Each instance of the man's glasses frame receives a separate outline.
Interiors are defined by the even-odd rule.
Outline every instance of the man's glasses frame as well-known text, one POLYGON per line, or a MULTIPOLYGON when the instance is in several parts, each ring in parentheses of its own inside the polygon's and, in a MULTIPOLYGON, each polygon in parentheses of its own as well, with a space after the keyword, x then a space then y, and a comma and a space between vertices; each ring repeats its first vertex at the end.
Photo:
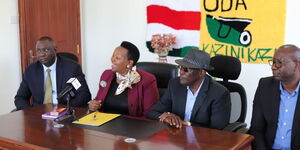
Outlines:
POLYGON ((53 47, 47 47, 49 48, 37 49, 36 48, 36 52, 39 53, 46 52, 46 53, 52 50, 53 50, 57 49, 53 47))
POLYGON ((272 68, 273 64, 276 68, 280 68, 285 64, 286 64, 290 62, 293 62, 291 61, 286 61, 276 60, 271 59, 267 61, 269 62, 268 63, 272 68))
POLYGON ((195 70, 198 70, 198 68, 190 68, 182 66, 179 65, 178 67, 180 71, 183 70, 181 71, 187 72, 191 72, 195 70))

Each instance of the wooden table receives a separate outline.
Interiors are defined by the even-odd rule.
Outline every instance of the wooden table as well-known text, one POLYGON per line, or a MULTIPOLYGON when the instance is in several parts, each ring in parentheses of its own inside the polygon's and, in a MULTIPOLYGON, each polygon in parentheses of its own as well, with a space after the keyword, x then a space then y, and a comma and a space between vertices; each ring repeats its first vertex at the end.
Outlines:
MULTIPOLYGON (((133 143, 127 143, 123 141, 128 137, 109 134, 107 133, 66 125, 62 128, 53 128, 53 121, 41 119, 41 114, 42 114, 51 110, 52 105, 42 105, 36 107, 0 116, 1 123, 0 128, 0 149, 18 149, 22 150, 27 149, 56 149, 60 150, 75 149, 79 150, 83 149, 86 150, 90 149, 93 150, 97 149, 110 150, 191 150, 195 149, 208 150, 215 150, 238 149, 244 150, 247 149, 251 149, 251 142, 254 138, 251 136, 246 134, 234 133, 211 129, 198 127, 184 127, 181 129, 166 128, 156 133, 152 136, 137 141, 133 143)), ((81 108, 76 108, 76 115, 81 116, 85 114, 86 110, 81 108)))

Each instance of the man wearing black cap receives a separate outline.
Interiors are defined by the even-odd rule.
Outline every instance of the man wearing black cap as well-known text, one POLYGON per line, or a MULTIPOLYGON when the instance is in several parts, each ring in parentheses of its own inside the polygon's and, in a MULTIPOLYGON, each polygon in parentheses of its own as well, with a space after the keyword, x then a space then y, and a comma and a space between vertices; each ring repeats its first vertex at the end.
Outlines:
POLYGON ((193 125, 218 129, 223 129, 229 122, 231 106, 229 91, 224 87, 210 78, 206 73, 206 70, 212 69, 210 66, 210 55, 193 47, 186 55, 184 59, 174 60, 180 67, 180 76, 169 81, 168 89, 161 99, 153 107, 147 115, 148 118, 158 120, 176 128, 180 128, 184 125, 193 125))

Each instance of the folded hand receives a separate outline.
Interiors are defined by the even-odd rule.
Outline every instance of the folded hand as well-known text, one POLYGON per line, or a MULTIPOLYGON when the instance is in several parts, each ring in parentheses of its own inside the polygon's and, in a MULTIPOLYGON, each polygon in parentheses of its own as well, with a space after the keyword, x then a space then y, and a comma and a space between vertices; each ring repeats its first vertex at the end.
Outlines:
POLYGON ((172 113, 168 112, 164 112, 161 116, 160 114, 160 118, 159 116, 161 122, 163 122, 173 127, 177 128, 181 128, 183 124, 184 125, 190 125, 186 122, 182 121, 180 117, 172 113))
POLYGON ((92 111, 96 111, 101 108, 102 104, 102 101, 100 100, 91 100, 89 103, 89 110, 92 111))

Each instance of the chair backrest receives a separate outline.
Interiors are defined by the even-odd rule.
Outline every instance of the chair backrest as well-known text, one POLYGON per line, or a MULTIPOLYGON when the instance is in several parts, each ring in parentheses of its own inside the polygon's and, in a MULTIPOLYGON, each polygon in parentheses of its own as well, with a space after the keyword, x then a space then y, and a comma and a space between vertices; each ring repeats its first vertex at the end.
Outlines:
POLYGON ((219 55, 221 56, 215 56, 211 58, 211 66, 215 69, 207 72, 214 77, 223 79, 223 81, 217 81, 220 83, 224 86, 230 91, 231 99, 232 107, 231 105, 231 110, 230 123, 237 122, 244 122, 245 120, 247 109, 247 100, 246 93, 244 88, 241 84, 233 82, 227 81, 230 80, 235 80, 239 77, 241 70, 241 64, 240 60, 234 57, 228 56, 223 56, 219 55))
POLYGON ((136 67, 142 70, 150 73, 154 75, 156 78, 160 96, 164 96, 163 95, 166 90, 168 86, 169 80, 178 76, 178 69, 177 65, 170 64, 166 63, 150 62, 138 62, 136 65, 136 67))
POLYGON ((61 57, 63 57, 67 59, 71 60, 77 63, 78 63, 78 58, 75 54, 68 52, 58 52, 57 55, 61 57))

